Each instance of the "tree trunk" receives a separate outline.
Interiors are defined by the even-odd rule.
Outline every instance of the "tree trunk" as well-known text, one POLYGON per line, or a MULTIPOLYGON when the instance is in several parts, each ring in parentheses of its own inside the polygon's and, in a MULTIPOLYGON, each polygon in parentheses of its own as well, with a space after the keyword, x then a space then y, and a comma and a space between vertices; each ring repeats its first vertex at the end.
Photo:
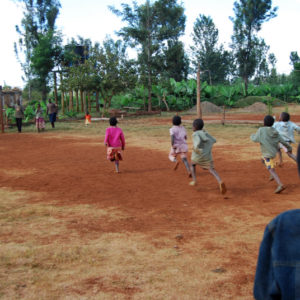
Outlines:
POLYGON ((72 111, 73 111, 73 107, 74 109, 73 104, 73 91, 71 91, 73 90, 69 91, 69 110, 72 111))
POLYGON ((91 102, 90 91, 87 92, 88 104, 88 110, 91 114, 91 102))
POLYGON ((149 69, 148 80, 148 111, 151 112, 152 110, 152 82, 151 73, 149 69))
POLYGON ((198 118, 202 118, 201 101, 201 89, 200 72, 200 65, 198 62, 197 79, 197 116, 198 118))
POLYGON ((225 125, 225 121, 226 107, 227 106, 223 105, 223 113, 222 122, 221 120, 222 125, 225 125))
POLYGON ((63 116, 64 114, 64 95, 63 86, 63 82, 62 73, 60 73, 60 80, 61 86, 60 84, 61 92, 61 110, 63 116))
POLYGON ((168 112, 169 111, 170 111, 168 104, 166 100, 166 96, 164 92, 163 95, 163 96, 162 100, 166 106, 168 112))
POLYGON ((78 114, 79 110, 79 97, 78 93, 79 95, 78 90, 77 88, 75 92, 76 98, 76 111, 78 114))
MULTIPOLYGON (((152 42, 151 34, 148 34, 148 43, 147 48, 148 46, 147 53, 147 57, 148 79, 148 111, 151 112, 152 110, 152 81, 151 62, 151 55, 150 51, 152 42)), ((147 27, 150 28, 150 21, 149 17, 148 17, 147 22, 147 27)), ((149 16, 149 2, 147 2, 147 4, 148 16, 149 16)))
POLYGON ((96 111, 99 112, 100 112, 99 99, 99 91, 96 91, 96 111))
POLYGON ((84 112, 84 106, 83 102, 84 98, 83 100, 84 94, 83 96, 83 91, 84 90, 80 89, 80 96, 81 108, 81 112, 84 112))
POLYGON ((146 98, 144 93, 143 98, 143 100, 144 104, 143 102, 144 106, 144 111, 146 111, 146 98))
POLYGON ((244 79, 244 81, 245 95, 243 96, 247 96, 248 94, 248 78, 246 77, 242 78, 244 79))
POLYGON ((69 111, 69 102, 68 93, 66 92, 64 93, 65 103, 65 107, 66 111, 69 111))
POLYGON ((54 70, 53 74, 54 76, 54 96, 56 105, 58 105, 58 101, 57 90, 57 80, 56 73, 54 70))
POLYGON ((87 101, 86 96, 86 91, 83 91, 83 107, 84 105, 83 111, 86 112, 87 110, 87 106, 86 99, 87 101))
MULTIPOLYGON (((0 89, 0 120, 1 128, 1 132, 4 133, 4 126, 3 111, 3 107, 2 96, 2 92, 0 89)), ((2 90, 2 87, 1 88, 2 90)))

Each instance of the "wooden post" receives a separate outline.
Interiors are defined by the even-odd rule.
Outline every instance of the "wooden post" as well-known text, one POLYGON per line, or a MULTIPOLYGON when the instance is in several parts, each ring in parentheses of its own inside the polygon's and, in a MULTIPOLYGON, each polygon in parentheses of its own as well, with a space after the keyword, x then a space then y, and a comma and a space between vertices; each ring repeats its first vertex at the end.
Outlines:
POLYGON ((0 118, 1 128, 1 132, 4 133, 4 126, 3 113, 3 109, 2 94, 2 86, 0 86, 0 118))
POLYGON ((61 86, 61 111, 63 116, 64 114, 64 95, 63 84, 63 80, 62 71, 60 74, 60 82, 61 80, 60 84, 61 82, 60 88, 61 86))
POLYGON ((201 89, 200 72, 200 63, 198 63, 197 80, 197 116, 198 118, 202 118, 201 101, 200 96, 201 98, 201 89))
POLYGON ((57 84, 56 71, 53 72, 54 76, 54 96, 56 105, 58 105, 58 101, 57 90, 57 84))

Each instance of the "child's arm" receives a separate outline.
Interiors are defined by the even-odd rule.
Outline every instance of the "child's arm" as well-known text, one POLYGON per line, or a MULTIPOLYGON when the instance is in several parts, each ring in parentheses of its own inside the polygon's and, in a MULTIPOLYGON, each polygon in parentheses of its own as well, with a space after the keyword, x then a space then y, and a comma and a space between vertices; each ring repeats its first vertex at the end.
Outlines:
POLYGON ((279 134, 280 140, 279 138, 279 142, 285 146, 287 148, 288 152, 292 153, 290 152, 292 152, 292 148, 288 142, 286 142, 279 134))
POLYGON ((298 134, 300 134, 300 127, 294 123, 292 122, 291 121, 293 130, 297 131, 298 134))
POLYGON ((197 134, 192 136, 193 144, 193 148, 196 152, 196 149, 198 149, 200 145, 201 141, 201 139, 199 135, 197 134))
POLYGON ((122 145, 122 150, 125 150, 125 138, 123 132, 124 131, 121 131, 120 138, 122 145))
POLYGON ((251 135, 250 138, 253 142, 260 142, 260 134, 259 129, 256 133, 251 135))
POLYGON ((106 129, 105 137, 104 142, 105 146, 109 146, 108 143, 109 136, 108 129, 106 129))
POLYGON ((174 149, 174 142, 175 140, 174 135, 171 135, 171 145, 174 149))

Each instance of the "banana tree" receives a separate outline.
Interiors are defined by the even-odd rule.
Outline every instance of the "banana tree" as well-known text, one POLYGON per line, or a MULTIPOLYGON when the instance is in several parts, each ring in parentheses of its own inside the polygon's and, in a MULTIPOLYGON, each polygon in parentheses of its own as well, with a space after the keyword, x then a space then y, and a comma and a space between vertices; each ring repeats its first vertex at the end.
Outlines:
MULTIPOLYGON (((168 89, 159 84, 157 85, 153 85, 152 87, 152 91, 154 94, 159 100, 159 108, 161 108, 161 100, 165 105, 168 112, 170 109, 168 104, 166 100, 166 96, 168 95, 168 89)), ((174 81, 176 82, 175 79, 174 81)))

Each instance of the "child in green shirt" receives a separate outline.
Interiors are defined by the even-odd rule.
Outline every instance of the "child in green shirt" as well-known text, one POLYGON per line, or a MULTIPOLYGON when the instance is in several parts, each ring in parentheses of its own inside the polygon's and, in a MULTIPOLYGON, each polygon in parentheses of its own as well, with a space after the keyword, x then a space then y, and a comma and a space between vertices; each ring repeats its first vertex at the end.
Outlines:
POLYGON ((191 158, 192 164, 192 169, 191 167, 192 173, 193 181, 190 182, 190 185, 196 185, 196 165, 200 165, 204 169, 208 169, 212 175, 216 178, 219 184, 221 194, 226 194, 226 187, 224 183, 221 179, 217 172, 214 168, 212 154, 211 152, 213 145, 217 140, 209 134, 203 130, 204 124, 203 119, 196 119, 193 123, 193 130, 194 132, 192 136, 193 144, 193 150, 191 158))
POLYGON ((251 141, 260 143, 263 161, 271 175, 270 180, 275 179, 278 185, 277 190, 276 188, 275 193, 279 193, 283 191, 286 187, 283 185, 275 171, 275 164, 274 159, 277 153, 279 143, 283 144, 287 149, 288 152, 292 152, 292 148, 288 142, 286 142, 276 129, 272 127, 274 123, 274 119, 271 115, 267 115, 264 119, 264 127, 259 128, 256 134, 251 134, 251 141))

